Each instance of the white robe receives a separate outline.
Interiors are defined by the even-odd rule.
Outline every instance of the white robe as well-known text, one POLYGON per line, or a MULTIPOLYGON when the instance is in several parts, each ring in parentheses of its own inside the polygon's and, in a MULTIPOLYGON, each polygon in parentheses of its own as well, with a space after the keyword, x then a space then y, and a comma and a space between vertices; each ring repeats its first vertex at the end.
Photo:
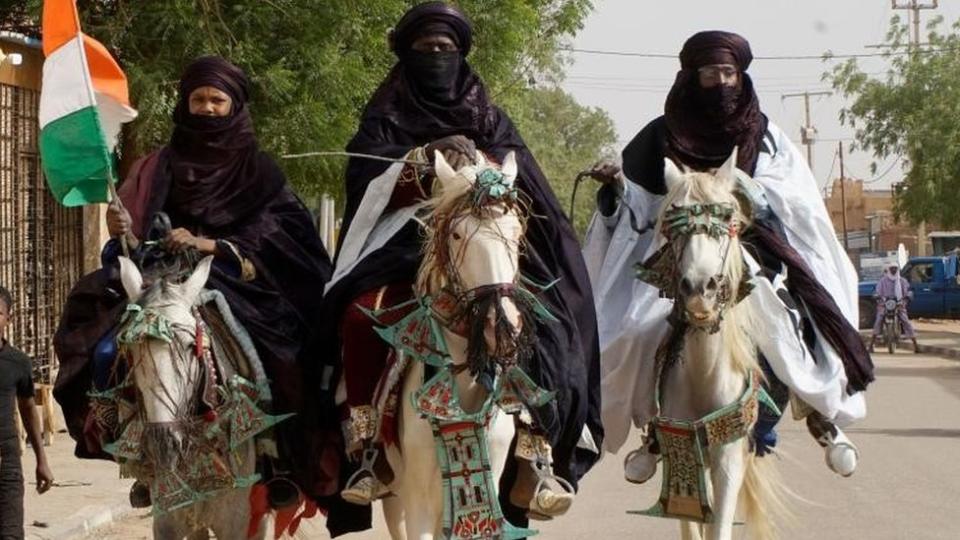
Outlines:
MULTIPOLYGON (((645 426, 654 414, 654 355, 669 329, 666 319, 672 308, 672 301, 660 298, 658 289, 635 278, 633 266, 655 252, 655 230, 638 234, 631 225, 631 214, 641 230, 658 215, 663 198, 626 181, 620 205, 610 217, 596 213, 588 230, 584 253, 594 290, 598 319, 601 353, 602 389, 602 417, 605 433, 604 449, 616 453, 626 440, 632 425, 645 426)), ((775 154, 760 153, 754 179, 763 190, 770 208, 783 224, 790 245, 796 249, 854 327, 858 325, 857 274, 837 238, 815 180, 798 149, 778 127, 770 123, 768 128, 776 149, 775 154)), ((846 394, 847 379, 839 355, 818 338, 815 363, 803 343, 801 333, 776 291, 783 281, 754 277, 754 289, 747 301, 764 316, 759 319, 764 326, 751 333, 774 372, 797 396, 841 427, 866 416, 864 394, 846 394)), ((759 266, 746 256, 754 275, 759 266)))

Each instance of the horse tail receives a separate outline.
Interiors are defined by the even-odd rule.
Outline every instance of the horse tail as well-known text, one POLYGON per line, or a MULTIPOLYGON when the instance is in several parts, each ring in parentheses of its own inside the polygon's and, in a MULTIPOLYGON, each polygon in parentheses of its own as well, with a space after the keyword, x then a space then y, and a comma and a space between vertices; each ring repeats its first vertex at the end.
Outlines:
POLYGON ((779 536, 779 526, 793 517, 787 502, 791 493, 785 486, 780 473, 771 457, 759 457, 751 450, 747 457, 743 487, 740 498, 740 506, 743 511, 749 538, 760 539, 773 539, 779 536))

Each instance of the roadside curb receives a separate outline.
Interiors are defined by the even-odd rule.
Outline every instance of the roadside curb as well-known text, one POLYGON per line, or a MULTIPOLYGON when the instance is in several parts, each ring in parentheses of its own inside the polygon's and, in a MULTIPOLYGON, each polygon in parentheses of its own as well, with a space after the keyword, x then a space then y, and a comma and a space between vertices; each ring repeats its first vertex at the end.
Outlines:
MULTIPOLYGON (((942 357, 947 359, 960 360, 960 348, 954 348, 942 346, 926 345, 922 343, 918 343, 918 348, 919 352, 942 357)), ((861 336, 864 342, 868 347, 872 338, 869 333, 861 331, 861 336)), ((922 334, 918 333, 918 340, 922 339, 922 334)), ((908 348, 912 353, 912 345, 908 348)), ((898 350, 905 344, 901 343, 898 350)))
POLYGON ((918 348, 921 353, 926 353, 960 361, 960 349, 919 344, 918 348))
POLYGON ((67 519, 67 523, 60 527, 44 529, 34 529, 29 531, 39 536, 52 539, 77 540, 85 538, 92 532, 109 525, 133 513, 135 509, 126 503, 109 506, 98 506, 82 508, 67 519))

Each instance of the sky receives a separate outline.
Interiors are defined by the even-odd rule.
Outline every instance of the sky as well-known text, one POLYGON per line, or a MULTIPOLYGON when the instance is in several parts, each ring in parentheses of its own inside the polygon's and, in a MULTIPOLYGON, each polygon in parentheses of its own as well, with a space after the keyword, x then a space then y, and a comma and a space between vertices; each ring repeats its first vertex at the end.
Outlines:
MULTIPOLYGON (((883 43, 892 16, 899 13, 905 20, 909 13, 904 10, 893 11, 890 0, 611 0, 594 0, 595 10, 571 45, 576 49, 670 54, 672 58, 643 58, 574 53, 563 85, 581 104, 603 108, 611 115, 616 127, 621 148, 649 121, 662 114, 665 99, 679 67, 678 53, 687 37, 700 30, 724 30, 736 32, 749 39, 754 56, 818 56, 828 50, 836 54, 868 54, 880 51, 866 46, 883 43)), ((798 144, 804 116, 803 98, 782 99, 782 94, 830 90, 830 84, 822 80, 823 73, 838 63, 819 60, 767 60, 757 58, 748 71, 754 81, 763 111, 798 144)), ((811 121, 818 130, 820 140, 813 148, 813 170, 822 188, 828 179, 840 176, 836 158, 840 139, 847 147, 852 141, 854 129, 840 124, 838 114, 845 102, 840 96, 811 97, 811 121)), ((870 182, 867 189, 886 189, 903 175, 895 159, 878 160, 862 151, 845 156, 845 175, 870 182), (870 164, 877 160, 878 174, 871 174, 870 164)), ((921 25, 940 14, 948 24, 960 18, 960 0, 940 0, 938 9, 921 11, 921 25)), ((862 58, 858 61, 865 72, 881 75, 889 62, 882 58, 862 58)))

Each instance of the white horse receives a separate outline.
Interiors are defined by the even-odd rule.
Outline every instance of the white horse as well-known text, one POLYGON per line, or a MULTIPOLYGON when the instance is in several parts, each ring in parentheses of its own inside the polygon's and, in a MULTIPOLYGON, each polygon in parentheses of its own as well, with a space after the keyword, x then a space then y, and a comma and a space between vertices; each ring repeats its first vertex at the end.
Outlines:
POLYGON ((751 321, 762 314, 751 313, 748 303, 737 303, 742 291, 745 263, 737 233, 749 223, 734 195, 736 151, 716 173, 682 172, 668 159, 665 164, 665 177, 669 190, 657 228, 668 239, 663 270, 674 287, 676 305, 674 314, 683 330, 675 330, 669 338, 676 345, 663 345, 658 360, 660 414, 654 422, 668 479, 687 483, 674 501, 661 496, 661 511, 670 517, 688 518, 681 523, 683 538, 731 539, 738 503, 753 538, 769 538, 775 534, 775 515, 785 511, 781 489, 770 459, 757 459, 751 448, 753 426, 756 420, 761 376, 755 345, 750 340, 751 321), (704 501, 686 498, 698 485, 690 470, 679 470, 696 460, 683 460, 693 454, 678 454, 669 429, 678 426, 702 428, 696 452, 702 452, 704 501), (710 423, 709 416, 724 410, 730 414, 720 422, 710 423), (670 467, 677 469, 671 478, 670 467))
MULTIPOLYGON (((186 463, 178 463, 179 450, 191 444, 184 436, 182 427, 194 417, 200 398, 205 364, 195 356, 197 322, 193 309, 208 278, 213 257, 202 259, 185 283, 178 284, 162 280, 143 292, 143 278, 133 261, 121 257, 121 281, 131 303, 138 303, 143 312, 168 322, 172 335, 171 343, 145 333, 142 341, 126 348, 140 407, 139 411, 144 427, 144 451, 153 459, 155 468, 186 468, 186 463)), ((162 540, 208 539, 208 528, 220 539, 245 539, 250 518, 250 487, 225 490, 214 497, 155 517, 153 524, 154 538, 162 540)), ((238 476, 249 477, 255 474, 255 444, 252 437, 228 454, 233 470, 238 476)), ((230 371, 229 362, 221 362, 222 378, 228 381, 235 373, 230 371)), ((266 530, 262 526, 254 538, 265 539, 266 530)), ((208 340, 201 345, 208 350, 210 345, 208 340)))
MULTIPOLYGON (((480 207, 466 203, 477 194, 478 174, 494 166, 481 158, 479 164, 454 171, 438 152, 436 159, 436 179, 433 199, 429 202, 428 235, 416 288, 418 297, 433 297, 453 282, 459 291, 472 291, 482 287, 517 284, 519 279, 519 255, 524 229, 524 222, 517 205, 494 200, 480 207)), ((412 399, 424 384, 424 362, 408 360, 399 401, 399 447, 387 447, 387 458, 396 475, 390 489, 399 497, 385 499, 385 512, 392 537, 423 540, 442 537, 443 497, 441 470, 431 424, 414 407, 412 399)), ((464 413, 475 413, 486 403, 490 395, 468 370, 468 339, 443 325, 442 334, 452 361, 456 396, 464 413)), ((495 406, 486 431, 493 482, 497 483, 504 467, 515 431, 514 418, 495 406)), ((508 296, 499 300, 513 333, 519 333, 522 324, 519 309, 508 296)), ((512 186, 517 174, 515 155, 511 153, 504 161, 501 171, 507 185, 512 186)), ((492 351, 498 347, 492 320, 488 319, 484 332, 486 347, 492 351)))

